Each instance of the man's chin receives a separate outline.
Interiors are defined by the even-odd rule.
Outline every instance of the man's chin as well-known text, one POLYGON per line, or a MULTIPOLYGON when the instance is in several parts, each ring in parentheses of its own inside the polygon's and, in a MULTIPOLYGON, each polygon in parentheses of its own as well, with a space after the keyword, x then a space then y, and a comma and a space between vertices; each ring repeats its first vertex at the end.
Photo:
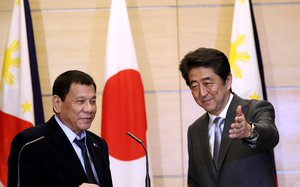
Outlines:
POLYGON ((90 128, 91 127, 91 123, 87 123, 85 124, 81 124, 80 127, 82 130, 86 130, 90 128))
POLYGON ((81 118, 79 122, 84 125, 90 124, 89 125, 93 122, 93 119, 91 118, 82 118, 82 120, 81 118))
POLYGON ((215 109, 216 108, 212 105, 204 105, 202 108, 206 111, 213 114, 213 113, 215 109))

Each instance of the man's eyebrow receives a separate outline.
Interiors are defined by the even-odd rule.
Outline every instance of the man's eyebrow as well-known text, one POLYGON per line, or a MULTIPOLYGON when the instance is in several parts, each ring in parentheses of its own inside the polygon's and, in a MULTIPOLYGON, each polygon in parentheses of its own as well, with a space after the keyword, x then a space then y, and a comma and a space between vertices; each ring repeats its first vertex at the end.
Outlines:
POLYGON ((198 81, 192 80, 191 79, 190 83, 194 83, 198 81))
MULTIPOLYGON (((80 96, 76 97, 76 99, 87 99, 89 97, 83 96, 80 96)), ((95 96, 91 97, 91 99, 97 98, 96 94, 95 96)))
MULTIPOLYGON (((206 76, 208 77, 201 78, 201 81, 213 80, 210 78, 212 77, 206 76)), ((195 82, 199 82, 195 80, 191 80, 190 83, 191 84, 195 82)))
POLYGON ((205 77, 200 80, 212 80, 211 77, 207 76, 209 77, 205 77))

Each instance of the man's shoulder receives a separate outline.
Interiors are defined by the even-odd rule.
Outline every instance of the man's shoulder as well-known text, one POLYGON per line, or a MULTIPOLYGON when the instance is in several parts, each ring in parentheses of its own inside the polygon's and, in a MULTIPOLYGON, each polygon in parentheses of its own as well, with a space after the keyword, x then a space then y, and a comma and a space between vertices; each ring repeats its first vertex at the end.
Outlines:
POLYGON ((209 119, 208 115, 209 114, 205 113, 196 120, 189 126, 190 129, 199 127, 202 123, 208 124, 207 123, 209 119))
POLYGON ((38 141, 40 142, 40 140, 44 139, 46 126, 44 125, 38 125, 40 126, 36 126, 28 128, 18 133, 13 139, 11 145, 11 149, 14 150, 19 150, 26 145, 38 141))
POLYGON ((256 109, 268 107, 266 108, 273 108, 272 102, 271 104, 270 102, 265 100, 261 100, 251 99, 252 100, 247 100, 247 102, 246 102, 248 107, 251 109, 256 109))
POLYGON ((235 94, 234 95, 233 103, 236 105, 242 105, 242 107, 246 106, 252 108, 254 108, 258 106, 272 106, 272 105, 269 101, 265 100, 252 99, 248 99, 242 98, 235 94))
POLYGON ((97 141, 102 143, 106 143, 106 141, 102 138, 94 133, 90 131, 86 130, 86 133, 88 137, 94 141, 97 141))
POLYGON ((18 133, 14 138, 15 141, 17 142, 21 142, 26 143, 37 139, 41 137, 47 136, 47 134, 50 134, 49 129, 53 128, 54 119, 53 116, 50 120, 45 123, 30 127, 18 133))
POLYGON ((43 125, 34 126, 26 129, 17 134, 17 136, 21 136, 28 140, 29 141, 33 140, 40 137, 44 135, 46 130, 46 126, 45 124, 41 124, 43 125))

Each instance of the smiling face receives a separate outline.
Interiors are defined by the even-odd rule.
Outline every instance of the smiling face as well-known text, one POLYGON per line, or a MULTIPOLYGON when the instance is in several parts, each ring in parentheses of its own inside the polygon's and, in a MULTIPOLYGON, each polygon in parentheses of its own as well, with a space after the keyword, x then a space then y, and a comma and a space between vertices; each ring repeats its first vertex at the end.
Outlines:
POLYGON ((68 127, 75 133, 78 135, 84 130, 90 128, 91 124, 94 120, 97 109, 96 102, 96 96, 95 89, 93 85, 84 85, 80 84, 72 83, 70 89, 65 98, 63 102, 60 97, 55 94, 52 99, 54 109, 58 117, 64 125, 68 127))
POLYGON ((232 79, 232 77, 230 73, 225 81, 219 76, 210 68, 200 67, 195 67, 197 68, 192 68, 188 75, 190 83, 190 88, 193 96, 198 105, 208 112, 215 115, 219 115, 225 107, 229 99, 230 95, 230 91, 232 79))

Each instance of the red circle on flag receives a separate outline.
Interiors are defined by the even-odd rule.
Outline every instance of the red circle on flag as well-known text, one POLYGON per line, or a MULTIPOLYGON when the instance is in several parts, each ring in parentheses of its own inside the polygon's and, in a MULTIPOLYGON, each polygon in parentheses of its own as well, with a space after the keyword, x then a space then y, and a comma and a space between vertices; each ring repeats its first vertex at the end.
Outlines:
POLYGON ((109 149, 109 154, 115 158, 120 160, 127 161, 134 160, 146 156, 142 146, 128 135, 127 132, 129 132, 141 140, 146 147, 146 130, 147 128, 144 95, 144 91, 140 75, 136 70, 124 70, 109 78, 104 88, 102 104, 102 136, 107 142, 109 149))

